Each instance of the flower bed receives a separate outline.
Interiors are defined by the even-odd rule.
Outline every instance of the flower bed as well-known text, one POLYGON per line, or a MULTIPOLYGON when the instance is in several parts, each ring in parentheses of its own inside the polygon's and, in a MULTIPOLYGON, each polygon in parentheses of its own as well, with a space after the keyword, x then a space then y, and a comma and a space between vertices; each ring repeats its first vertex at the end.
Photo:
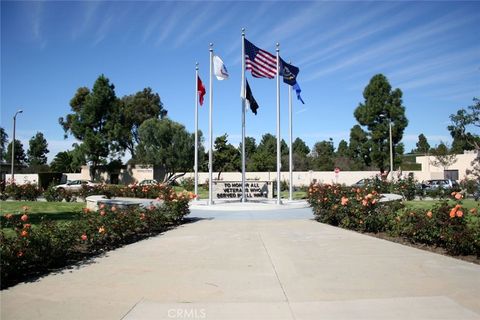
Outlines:
POLYGON ((35 225, 29 223, 28 208, 24 208, 24 213, 16 215, 8 214, 2 217, 2 229, 0 233, 1 265, 1 284, 2 288, 12 285, 30 276, 44 273, 53 268, 58 268, 82 259, 87 256, 115 248, 164 231, 180 223, 189 212, 188 202, 195 197, 190 193, 177 194, 170 189, 162 197, 165 201, 160 207, 152 206, 146 209, 140 208, 121 210, 114 206, 109 207, 102 204, 96 213, 85 208, 79 219, 62 223, 45 220, 35 225), (7 228, 15 232, 7 232, 7 228))
POLYGON ((399 202, 379 202, 379 195, 374 188, 354 188, 337 185, 328 185, 312 184, 309 189, 308 201, 314 212, 316 219, 321 222, 357 231, 374 233, 385 232, 391 236, 402 237, 413 243, 418 243, 445 248, 450 255, 475 255, 480 258, 480 219, 478 215, 479 206, 466 210, 462 205, 463 194, 454 191, 450 195, 451 201, 443 201, 429 209, 409 209, 399 202), (450 204, 453 199, 454 205, 450 204))

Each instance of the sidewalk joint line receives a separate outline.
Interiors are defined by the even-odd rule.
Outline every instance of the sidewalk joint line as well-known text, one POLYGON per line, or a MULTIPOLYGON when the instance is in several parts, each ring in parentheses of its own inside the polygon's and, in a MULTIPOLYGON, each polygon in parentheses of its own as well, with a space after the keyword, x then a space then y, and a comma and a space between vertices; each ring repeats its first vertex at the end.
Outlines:
POLYGON ((138 304, 144 300, 144 297, 140 297, 142 298, 134 304, 120 319, 121 320, 125 319, 125 318, 138 304))
POLYGON ((262 236, 260 232, 258 232, 258 235, 264 248, 273 269, 278 282, 281 288, 286 301, 291 314, 293 320, 294 319, 295 320, 296 318, 292 309, 287 295, 282 283, 279 278, 277 271, 272 259, 266 246, 262 236))

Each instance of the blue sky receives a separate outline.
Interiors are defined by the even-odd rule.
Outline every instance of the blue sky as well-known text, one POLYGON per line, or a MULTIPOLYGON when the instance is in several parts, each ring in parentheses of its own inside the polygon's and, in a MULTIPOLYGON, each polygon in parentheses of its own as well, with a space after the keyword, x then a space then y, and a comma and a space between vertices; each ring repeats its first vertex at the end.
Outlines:
MULTIPOLYGON (((472 103, 472 98, 480 95, 480 2, 289 2, 259 1, 245 2, 87 1, 83 2, 65 1, 1 1, 1 124, 12 137, 12 116, 19 107, 25 112, 17 117, 17 136, 27 149, 29 139, 38 131, 43 132, 49 144, 50 161, 56 153, 71 148, 73 138, 65 140, 57 118, 70 113, 69 101, 80 86, 91 87, 100 74, 106 75, 115 86, 117 96, 132 94, 148 86, 159 93, 171 119, 183 123, 191 133, 194 129, 195 63, 200 63, 200 75, 207 88, 206 104, 200 109, 199 126, 208 140, 208 83, 209 43, 214 42, 214 52, 223 59, 230 73, 229 81, 214 81, 214 136, 227 133, 232 144, 238 144, 241 137, 241 106, 239 97, 241 77, 241 28, 246 27, 246 37, 257 46, 274 53, 276 41, 280 43, 280 56, 300 68, 299 81, 305 106, 294 100, 294 137, 300 137, 311 147, 315 142, 332 138, 336 146, 341 139, 348 140, 350 128, 356 124, 352 111, 363 101, 362 93, 372 76, 378 73, 386 75, 393 87, 402 89, 408 123, 403 140, 407 151, 414 147, 419 133, 425 133, 431 145, 451 141, 447 127, 450 114, 472 103)), ((263 133, 276 133, 276 80, 254 79, 248 74, 247 78, 260 108, 257 117, 248 112, 246 133, 259 141, 263 133)), ((288 141, 288 114, 287 85, 281 85, 281 136, 288 141)))

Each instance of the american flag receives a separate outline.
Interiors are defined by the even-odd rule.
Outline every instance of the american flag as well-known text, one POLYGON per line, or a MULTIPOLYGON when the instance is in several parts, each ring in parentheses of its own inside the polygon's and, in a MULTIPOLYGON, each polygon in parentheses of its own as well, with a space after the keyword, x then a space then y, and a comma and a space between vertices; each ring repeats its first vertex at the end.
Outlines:
POLYGON ((271 79, 275 77, 277 73, 277 61, 276 57, 268 52, 261 49, 257 47, 250 42, 246 39, 244 39, 245 43, 245 58, 246 70, 251 70, 252 77, 261 78, 267 78, 271 79))

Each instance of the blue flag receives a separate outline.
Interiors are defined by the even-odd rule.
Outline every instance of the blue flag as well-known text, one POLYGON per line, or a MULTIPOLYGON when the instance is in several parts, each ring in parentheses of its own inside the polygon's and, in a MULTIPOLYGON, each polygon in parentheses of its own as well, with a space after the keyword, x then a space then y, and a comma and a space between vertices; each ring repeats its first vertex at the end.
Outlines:
POLYGON ((294 82, 296 83, 292 86, 294 90, 295 90, 297 95, 297 99, 301 101, 303 105, 304 104, 305 104, 303 100, 300 95, 301 91, 301 90, 297 82, 294 82))
POLYGON ((290 64, 286 63, 283 59, 280 58, 280 75, 283 76, 283 81, 288 84, 292 86, 296 83, 296 79, 299 72, 299 68, 290 64))

